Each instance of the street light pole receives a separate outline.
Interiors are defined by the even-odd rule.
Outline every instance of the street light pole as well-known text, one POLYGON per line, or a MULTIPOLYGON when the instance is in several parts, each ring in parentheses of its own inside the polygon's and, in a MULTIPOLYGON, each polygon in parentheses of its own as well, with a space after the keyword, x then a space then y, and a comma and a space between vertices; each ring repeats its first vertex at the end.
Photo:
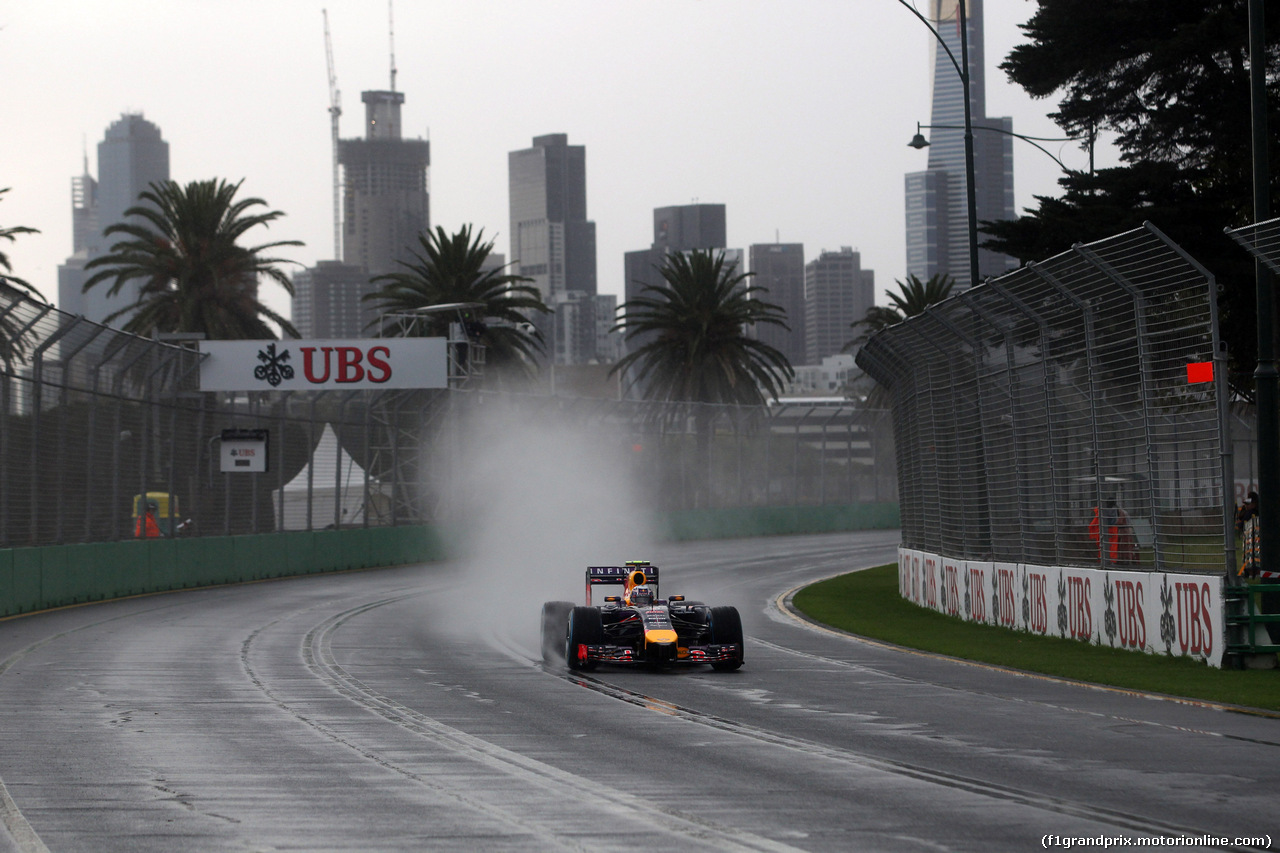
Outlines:
MULTIPOLYGON (((979 284, 978 270, 976 200, 975 174, 968 52, 966 0, 957 0, 961 45, 961 61, 957 60, 950 48, 931 22, 926 18, 906 0, 897 1, 923 22, 944 50, 960 77, 964 102, 964 135, 969 254, 969 286, 973 287, 979 284)), ((931 7, 936 0, 930 0, 931 7)))
MULTIPOLYGON (((1274 305, 1272 272, 1260 258, 1255 263, 1257 312, 1257 365, 1255 370, 1256 426, 1258 442, 1259 544, 1261 566, 1264 570, 1275 571, 1280 542, 1280 452, 1276 439, 1280 432, 1280 414, 1277 409, 1278 376, 1273 335, 1274 305)), ((1271 218, 1266 81, 1265 20, 1262 0, 1250 0, 1248 4, 1252 123, 1253 187, 1254 220, 1260 222, 1271 218)))
POLYGON ((980 283, 978 269, 978 227, 976 209, 976 197, 973 131, 971 113, 970 82, 970 69, 968 55, 967 20, 966 13, 967 0, 958 0, 959 19, 962 59, 960 71, 964 101, 964 135, 969 248, 970 288, 975 287, 980 283))

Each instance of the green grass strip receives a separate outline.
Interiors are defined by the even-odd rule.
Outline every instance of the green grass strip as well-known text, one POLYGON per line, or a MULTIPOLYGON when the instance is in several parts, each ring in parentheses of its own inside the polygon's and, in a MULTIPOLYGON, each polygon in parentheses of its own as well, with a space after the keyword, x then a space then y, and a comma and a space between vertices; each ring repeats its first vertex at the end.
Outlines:
POLYGON ((796 608, 815 621, 858 635, 921 650, 1038 673, 1123 688, 1276 711, 1280 711, 1280 670, 1229 670, 1212 668, 1192 659, 1140 653, 1084 644, 1077 641, 1031 635, 993 626, 968 623, 910 603, 898 594, 897 565, 891 564, 834 578, 804 588, 793 597, 796 608))

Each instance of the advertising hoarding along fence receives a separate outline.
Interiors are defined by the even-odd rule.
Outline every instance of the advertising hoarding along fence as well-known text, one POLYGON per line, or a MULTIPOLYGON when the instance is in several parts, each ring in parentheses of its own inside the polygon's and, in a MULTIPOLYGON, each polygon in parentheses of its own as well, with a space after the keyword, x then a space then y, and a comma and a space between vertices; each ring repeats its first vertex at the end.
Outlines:
POLYGON ((957 559, 905 548, 899 550, 899 594, 913 603, 960 619, 1029 633, 1148 653, 1191 657, 1220 668, 1226 645, 1222 577, 1201 574, 1119 571, 957 559))
POLYGON ((200 391, 285 391, 426 389, 447 387, 447 342, 445 338, 390 338, 386 339, 251 341, 201 341, 200 391))

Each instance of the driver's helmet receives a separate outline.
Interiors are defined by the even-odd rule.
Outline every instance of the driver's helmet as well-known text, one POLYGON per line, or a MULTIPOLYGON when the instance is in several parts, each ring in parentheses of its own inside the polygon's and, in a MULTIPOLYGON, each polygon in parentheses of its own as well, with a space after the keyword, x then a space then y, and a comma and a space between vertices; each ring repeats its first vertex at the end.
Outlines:
POLYGON ((654 594, 652 588, 642 585, 633 588, 630 593, 629 598, 629 604, 634 607, 645 607, 652 606, 654 599, 654 594))

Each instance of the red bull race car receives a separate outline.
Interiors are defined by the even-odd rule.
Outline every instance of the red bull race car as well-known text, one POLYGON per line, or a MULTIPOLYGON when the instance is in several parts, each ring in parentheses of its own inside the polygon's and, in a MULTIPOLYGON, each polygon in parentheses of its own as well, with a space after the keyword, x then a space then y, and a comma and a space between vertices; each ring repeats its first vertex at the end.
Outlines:
POLYGON ((581 607, 565 601, 545 602, 542 611, 542 651, 545 664, 554 665, 563 661, 573 670, 593 669, 599 663, 618 665, 645 665, 661 667, 709 663, 715 670, 728 671, 739 669, 744 661, 744 642, 740 615, 734 606, 711 607, 676 594, 663 599, 658 596, 659 568, 646 561, 631 561, 622 566, 595 566, 586 568, 586 605, 581 607), (602 585, 622 586, 621 595, 606 595, 602 605, 592 606, 593 588, 602 585))

